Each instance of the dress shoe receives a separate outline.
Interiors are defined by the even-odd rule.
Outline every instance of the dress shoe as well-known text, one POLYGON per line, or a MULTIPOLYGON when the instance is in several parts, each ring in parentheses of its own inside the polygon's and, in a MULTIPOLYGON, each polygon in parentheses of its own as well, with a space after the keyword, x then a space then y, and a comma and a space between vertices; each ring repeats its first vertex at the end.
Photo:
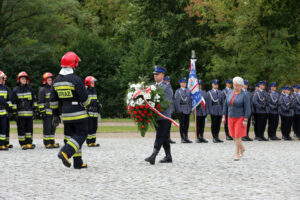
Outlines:
POLYGON ((277 141, 278 140, 282 140, 276 136, 275 137, 271 137, 270 140, 277 141))
POLYGON ((260 138, 264 141, 270 141, 266 138, 264 137, 260 138))
POLYGON ((192 143, 191 139, 190 141, 189 138, 186 137, 185 139, 187 143, 192 143))
POLYGON ((224 142, 218 139, 215 139, 214 137, 213 142, 214 143, 219 143, 224 142))
POLYGON ((242 141, 253 141, 253 139, 252 139, 247 136, 246 136, 242 138, 242 141))
POLYGON ((145 159, 145 161, 151 163, 149 164, 153 165, 155 164, 155 160, 157 155, 159 151, 156 149, 154 149, 152 155, 151 153, 151 157, 150 155, 149 157, 145 159))
POLYGON ((205 138, 201 138, 200 141, 202 143, 208 143, 208 142, 205 138))
POLYGON ((70 162, 68 157, 66 153, 62 151, 60 151, 58 155, 58 158, 61 159, 64 165, 69 168, 70 166, 71 168, 71 162, 70 162))
POLYGON ((169 143, 171 144, 175 144, 176 142, 169 138, 169 143))
POLYGON ((201 143, 201 139, 198 138, 195 142, 196 143, 201 143))
POLYGON ((255 137, 254 140, 262 141, 260 137, 255 137))
POLYGON ((220 140, 218 137, 217 139, 219 143, 223 143, 223 140, 220 140))
POLYGON ((226 140, 232 140, 234 139, 230 136, 226 136, 226 140))
POLYGON ((161 161, 160 159, 160 163, 172 163, 172 156, 170 155, 165 156, 161 161))
POLYGON ((286 140, 291 141, 293 140, 290 136, 286 138, 286 140))
POLYGON ((181 143, 188 143, 185 139, 181 139, 181 143))

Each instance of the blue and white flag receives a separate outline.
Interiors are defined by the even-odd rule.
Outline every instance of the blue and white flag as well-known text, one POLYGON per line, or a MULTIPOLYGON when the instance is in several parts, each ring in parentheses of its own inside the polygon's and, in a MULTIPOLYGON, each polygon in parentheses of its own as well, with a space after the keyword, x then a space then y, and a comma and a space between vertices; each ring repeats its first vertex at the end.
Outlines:
POLYGON ((190 66, 190 70, 188 82, 188 88, 190 92, 192 101, 192 110, 193 110, 201 103, 204 107, 205 109, 205 102, 201 95, 201 92, 199 87, 197 78, 196 73, 196 68, 195 64, 197 60, 195 59, 191 59, 190 66))

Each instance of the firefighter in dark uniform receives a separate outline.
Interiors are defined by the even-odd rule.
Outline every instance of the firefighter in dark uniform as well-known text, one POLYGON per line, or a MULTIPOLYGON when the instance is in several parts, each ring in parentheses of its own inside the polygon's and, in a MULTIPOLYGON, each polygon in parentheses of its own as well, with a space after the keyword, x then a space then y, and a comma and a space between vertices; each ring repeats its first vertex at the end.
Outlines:
POLYGON ((290 134, 293 122, 294 112, 294 98, 291 94, 291 88, 290 86, 286 86, 285 89, 285 93, 280 96, 279 103, 279 112, 281 119, 281 123, 282 139, 287 140, 292 140, 292 138, 290 136, 290 134))
POLYGON ((276 86, 277 86, 276 82, 274 82, 269 85, 270 89, 269 96, 269 105, 268 124, 268 135, 270 140, 279 140, 281 139, 276 136, 277 127, 278 129, 279 118, 278 107, 279 99, 280 95, 276 91, 276 86))
POLYGON ((56 128, 52 123, 53 117, 52 113, 52 109, 50 109, 50 95, 51 87, 53 84, 53 76, 51 73, 47 72, 43 74, 43 87, 40 88, 38 96, 38 105, 41 117, 42 117, 43 121, 43 142, 45 146, 45 148, 49 149, 54 148, 59 148, 59 144, 55 142, 55 134, 56 128))
POLYGON ((224 99, 221 93, 223 93, 218 89, 219 85, 219 80, 215 79, 213 80, 212 81, 212 88, 211 90, 207 92, 207 102, 208 114, 212 115, 211 116, 211 130, 213 138, 213 142, 215 143, 219 143, 223 142, 223 141, 219 139, 219 135, 222 117, 223 111, 223 101, 224 99))
MULTIPOLYGON (((248 89, 248 84, 249 84, 248 80, 244 80, 244 86, 243 90, 247 96, 250 100, 251 108, 251 113, 253 113, 252 99, 252 95, 250 91, 248 89)), ((253 141, 253 139, 249 137, 249 132, 251 124, 251 122, 252 114, 251 114, 248 120, 247 129, 247 136, 243 137, 242 140, 245 141, 253 141)))
POLYGON ((96 143, 96 136, 98 125, 98 119, 100 107, 100 104, 98 100, 97 99, 97 93, 95 88, 95 84, 96 80, 93 76, 89 76, 85 78, 85 85, 87 89, 87 93, 91 101, 90 105, 87 110, 88 112, 89 117, 88 118, 88 130, 87 143, 88 147, 98 147, 101 145, 96 143))
POLYGON ((12 103, 10 100, 10 92, 8 88, 4 83, 5 83, 4 80, 6 75, 1 71, 0 72, 0 150, 7 150, 9 149, 7 145, 6 146, 7 136, 7 131, 8 111, 9 113, 12 107, 12 103))
MULTIPOLYGON (((171 81, 169 76, 165 76, 164 81, 165 83, 170 85, 172 88, 171 84, 171 81)), ((172 115, 173 114, 175 107, 174 109, 174 105, 173 102, 170 106, 171 110, 172 115)), ((171 139, 171 135, 169 138, 169 142, 172 144, 173 144, 177 143, 175 141, 171 139)), ((169 129, 171 130, 171 122, 170 125, 169 129)))
MULTIPOLYGON (((196 108, 197 124, 197 138, 196 143, 208 143, 208 142, 204 137, 205 122, 207 115, 207 109, 205 105, 205 104, 200 103, 196 108)), ((203 85, 203 81, 202 80, 198 80, 199 87, 201 94, 202 98, 206 101, 207 97, 207 95, 206 91, 202 89, 203 85)))
POLYGON ((37 117, 38 113, 38 108, 33 89, 29 86, 30 80, 28 74, 23 71, 18 74, 17 78, 17 82, 19 85, 14 88, 12 92, 13 116, 17 123, 18 135, 19 143, 23 150, 31 149, 35 149, 35 144, 32 144, 33 140, 33 120, 37 117))
POLYGON ((192 105, 190 93, 188 89, 186 88, 187 82, 186 78, 183 78, 179 80, 180 88, 176 90, 175 95, 174 102, 175 108, 178 114, 180 123, 180 130, 181 142, 184 143, 191 143, 193 142, 189 140, 188 136, 188 132, 190 120, 190 115, 192 111, 192 105))
POLYGON ((71 165, 70 158, 73 157, 74 165, 75 169, 87 168, 87 164, 83 163, 82 159, 81 146, 85 141, 87 136, 88 130, 88 116, 87 112, 85 108, 90 104, 90 100, 87 95, 83 80, 81 78, 74 74, 74 70, 78 65, 80 60, 78 56, 73 52, 68 52, 62 57, 61 62, 61 66, 62 68, 55 80, 51 88, 50 107, 53 112, 53 125, 57 127, 60 122, 59 114, 60 116, 60 113, 64 124, 64 134, 71 137, 61 149, 58 156, 66 167, 70 167, 71 165))
POLYGON ((255 109, 256 114, 255 121, 256 128, 257 134, 255 139, 259 141, 267 141, 269 140, 264 137, 264 134, 266 127, 268 115, 268 94, 265 90, 266 82, 264 81, 260 81, 259 84, 259 88, 255 93, 253 99, 253 105, 255 109))
MULTIPOLYGON (((155 164, 155 160, 161 148, 161 146, 163 146, 166 156, 159 162, 162 163, 172 163, 171 148, 171 146, 169 140, 170 129, 169 128, 171 122, 161 117, 159 117, 157 121, 156 130, 156 138, 155 140, 153 152, 150 157, 146 158, 145 161, 150 163, 151 165, 155 164)), ((165 96, 167 101, 171 104, 172 104, 173 98, 173 91, 170 85, 165 83, 163 80, 166 73, 166 69, 164 67, 160 66, 155 66, 154 69, 154 78, 156 82, 156 87, 160 87, 164 89, 165 96)), ((171 116, 171 109, 169 108, 161 113, 163 114, 163 115, 170 118, 171 116)))
MULTIPOLYGON (((229 93, 233 91, 232 88, 232 80, 228 79, 225 82, 226 86, 227 87, 223 89, 222 92, 223 101, 225 101, 226 98, 229 93)), ((227 120, 226 121, 224 125, 225 132, 226 136, 226 140, 232 140, 234 139, 230 136, 228 126, 228 120, 227 120)), ((226 120, 227 119, 228 119, 228 116, 226 116, 226 120)))
MULTIPOLYGON (((7 120, 6 131, 6 135, 5 146, 8 148, 13 148, 13 146, 14 145, 10 144, 10 121, 12 118, 12 106, 9 106, 7 110, 8 113, 6 114, 8 115, 7 120)), ((11 91, 7 86, 9 96, 11 99, 11 91)), ((4 85, 6 85, 7 77, 5 74, 4 81, 4 85)))

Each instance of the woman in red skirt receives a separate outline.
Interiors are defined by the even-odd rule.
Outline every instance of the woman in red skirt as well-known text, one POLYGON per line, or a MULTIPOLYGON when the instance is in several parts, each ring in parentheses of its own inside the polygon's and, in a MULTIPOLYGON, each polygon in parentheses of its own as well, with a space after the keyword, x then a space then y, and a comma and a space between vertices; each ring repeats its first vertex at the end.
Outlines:
POLYGON ((238 161, 243 154, 245 150, 244 145, 243 147, 241 138, 247 136, 247 126, 248 120, 251 114, 250 98, 247 95, 242 89, 244 84, 244 80, 240 77, 235 77, 233 80, 233 86, 234 90, 229 94, 228 94, 224 103, 223 110, 223 116, 222 121, 225 125, 226 120, 228 120, 228 124, 230 136, 234 139, 236 146, 236 151, 234 161, 238 161), (228 115, 228 119, 226 119, 226 115, 228 115))

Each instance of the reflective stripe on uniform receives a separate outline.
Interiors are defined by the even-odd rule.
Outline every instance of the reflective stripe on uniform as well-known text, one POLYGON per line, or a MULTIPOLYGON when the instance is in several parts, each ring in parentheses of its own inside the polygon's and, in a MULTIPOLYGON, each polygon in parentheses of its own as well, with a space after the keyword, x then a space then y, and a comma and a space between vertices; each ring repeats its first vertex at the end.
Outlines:
POLYGON ((81 157, 82 156, 82 152, 80 148, 73 156, 74 157, 81 157))
POLYGON ((40 103, 39 105, 38 103, 38 107, 41 109, 45 107, 45 104, 44 103, 40 103))
POLYGON ((0 140, 6 140, 6 135, 0 135, 0 140))
POLYGON ((31 111, 18 111, 18 116, 33 116, 33 112, 31 111))
POLYGON ((88 97, 86 101, 83 102, 84 107, 85 106, 88 106, 90 103, 91 101, 92 100, 88 97))
POLYGON ((68 89, 75 90, 75 85, 73 83, 69 82, 56 82, 58 83, 54 83, 53 86, 55 90, 63 90, 68 89))
POLYGON ((74 120, 83 119, 88 117, 87 113, 84 109, 84 111, 82 111, 71 113, 62 113, 62 120, 67 121, 74 120))
POLYGON ((97 99, 97 95, 88 95, 91 100, 94 99, 98 100, 97 99))
POLYGON ((28 93, 18 93, 16 94, 20 100, 21 99, 27 98, 28 100, 32 100, 32 93, 30 92, 26 92, 28 93))
POLYGON ((46 109, 46 114, 51 115, 53 114, 52 109, 46 109))
POLYGON ((89 117, 98 117, 98 112, 88 112, 89 117))
POLYGON ((0 96, 3 96, 5 100, 7 97, 7 91, 6 90, 2 90, 1 92, 0 90, 0 96))
POLYGON ((17 109, 17 105, 16 104, 12 104, 12 108, 15 109, 17 109))
POLYGON ((87 137, 87 139, 92 139, 96 138, 96 133, 94 134, 89 134, 87 137))
POLYGON ((69 141, 71 137, 69 136, 64 136, 64 140, 65 140, 69 141))
POLYGON ((6 115, 7 113, 5 109, 1 110, 0 111, 0 115, 6 115))
POLYGON ((28 133, 25 133, 25 138, 32 138, 32 134, 30 132, 26 132, 28 133))
POLYGON ((75 152, 77 152, 80 146, 79 145, 77 142, 78 141, 76 141, 72 138, 66 143, 68 144, 74 148, 75 152))
POLYGON ((42 138, 45 140, 54 140, 54 138, 55 140, 54 135, 46 135, 42 138))
POLYGON ((50 98, 50 94, 52 93, 46 93, 45 96, 46 99, 49 99, 50 98))
POLYGON ((7 104, 11 107, 12 106, 12 102, 11 101, 7 101, 7 104))
POLYGON ((53 109, 57 109, 59 107, 58 104, 60 102, 56 101, 54 102, 50 102, 50 108, 53 109))
POLYGON ((19 141, 25 141, 25 136, 18 136, 19 141))

